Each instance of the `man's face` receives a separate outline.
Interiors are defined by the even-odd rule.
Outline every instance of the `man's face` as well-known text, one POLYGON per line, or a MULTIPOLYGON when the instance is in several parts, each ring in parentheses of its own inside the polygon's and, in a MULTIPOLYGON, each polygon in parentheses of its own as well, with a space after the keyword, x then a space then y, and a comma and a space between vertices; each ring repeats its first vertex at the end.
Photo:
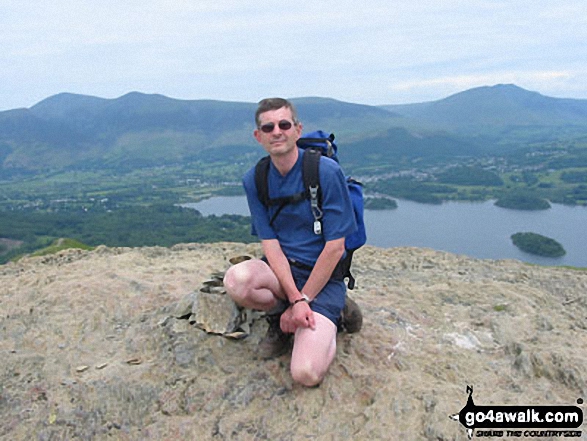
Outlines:
POLYGON ((255 138, 265 149, 270 155, 281 156, 291 153, 296 147, 296 143, 301 135, 302 129, 301 123, 295 125, 292 117, 291 110, 286 107, 265 112, 259 115, 260 125, 254 132, 255 138))

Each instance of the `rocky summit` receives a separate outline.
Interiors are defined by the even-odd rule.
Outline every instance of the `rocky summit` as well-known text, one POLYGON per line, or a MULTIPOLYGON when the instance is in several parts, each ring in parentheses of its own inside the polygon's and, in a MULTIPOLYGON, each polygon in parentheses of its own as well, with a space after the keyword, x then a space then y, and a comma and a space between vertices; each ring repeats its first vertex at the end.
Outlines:
POLYGON ((54 255, 24 259, 0 266, 0 440, 118 439, 127 440, 466 440, 466 429, 448 416, 458 413, 467 403, 467 386, 472 386, 475 405, 574 405, 586 412, 587 384, 587 271, 533 266, 515 261, 480 260, 425 249, 364 247, 356 253, 354 267, 358 287, 350 293, 364 312, 363 328, 358 334, 338 334, 337 357, 322 385, 310 389, 294 384, 288 371, 289 354, 273 360, 260 360, 255 351, 267 325, 256 312, 237 309, 223 291, 221 276, 234 256, 260 256, 258 245, 221 243, 177 245, 171 248, 98 248, 94 251, 66 250, 54 255))

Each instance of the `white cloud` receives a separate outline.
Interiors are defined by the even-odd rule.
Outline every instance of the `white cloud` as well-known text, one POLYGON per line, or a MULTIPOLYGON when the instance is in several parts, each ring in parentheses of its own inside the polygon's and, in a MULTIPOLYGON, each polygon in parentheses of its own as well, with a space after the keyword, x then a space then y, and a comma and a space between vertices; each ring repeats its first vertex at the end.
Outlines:
POLYGON ((472 86, 511 82, 546 93, 552 91, 587 99, 587 83, 584 76, 587 53, 587 4, 570 0, 516 0, 400 0, 393 2, 378 0, 274 1, 243 2, 239 0, 131 0, 127 1, 51 0, 44 2, 4 0, 0 6, 0 82, 3 86, 0 109, 29 105, 52 94, 65 91, 112 97, 134 90, 156 92, 187 99, 203 98, 251 101, 272 93, 287 96, 317 95, 375 104, 437 99, 472 86))

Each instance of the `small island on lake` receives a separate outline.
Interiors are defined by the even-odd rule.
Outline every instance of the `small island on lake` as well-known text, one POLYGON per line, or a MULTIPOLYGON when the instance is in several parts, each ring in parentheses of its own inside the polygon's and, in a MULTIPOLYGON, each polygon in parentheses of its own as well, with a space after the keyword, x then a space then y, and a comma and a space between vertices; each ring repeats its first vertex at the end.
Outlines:
POLYGON ((374 197, 370 197, 365 199, 364 204, 364 209, 375 210, 380 210, 397 209, 398 207, 396 200, 389 198, 374 197))
POLYGON ((517 233, 511 236, 513 244, 521 250, 528 253, 546 257, 560 257, 566 254, 566 251, 560 243, 553 239, 535 233, 525 232, 523 233, 517 233))
POLYGON ((543 210, 551 208, 550 204, 547 200, 540 197, 530 195, 518 194, 509 194, 499 198, 495 203, 496 206, 503 208, 523 210, 543 210))

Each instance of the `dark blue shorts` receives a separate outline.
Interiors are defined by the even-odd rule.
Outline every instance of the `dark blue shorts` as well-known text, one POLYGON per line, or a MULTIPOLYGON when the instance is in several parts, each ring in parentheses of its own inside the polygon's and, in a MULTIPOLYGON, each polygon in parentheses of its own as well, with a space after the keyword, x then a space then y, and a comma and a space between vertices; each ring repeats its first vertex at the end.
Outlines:
MULTIPOLYGON (((312 310, 323 315, 332 321, 337 326, 338 326, 341 313, 345 305, 346 291, 346 286, 343 280, 330 279, 322 290, 309 304, 312 310)), ((297 288, 301 291, 310 275, 311 272, 309 270, 291 266, 292 274, 297 288)))

